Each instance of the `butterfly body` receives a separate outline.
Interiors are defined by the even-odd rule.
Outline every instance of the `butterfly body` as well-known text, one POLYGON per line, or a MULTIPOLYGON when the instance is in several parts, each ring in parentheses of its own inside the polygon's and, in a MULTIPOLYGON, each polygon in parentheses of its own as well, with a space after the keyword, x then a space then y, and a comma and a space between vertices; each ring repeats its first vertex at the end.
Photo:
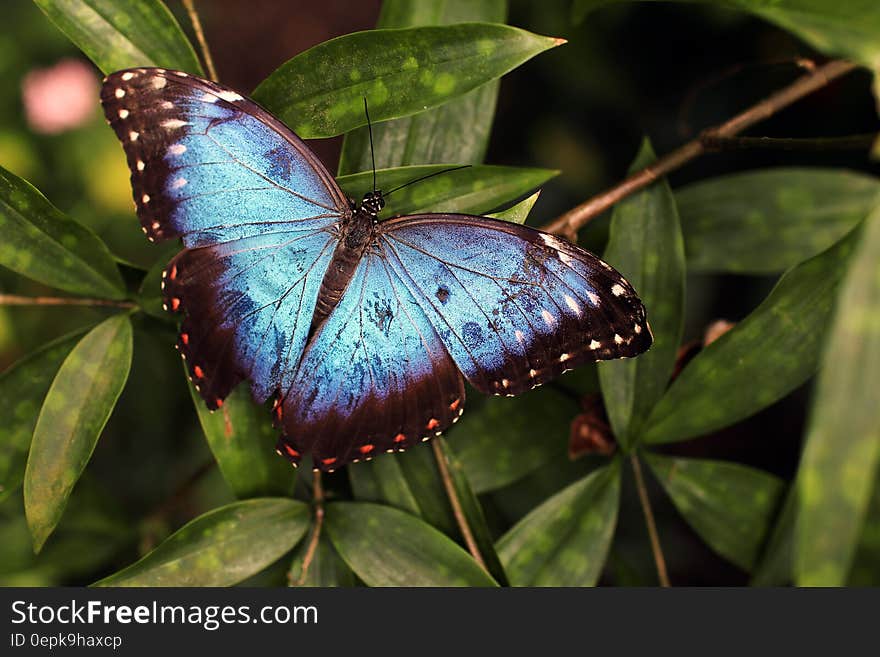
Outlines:
POLYGON ((105 114, 127 153, 138 216, 149 239, 182 238, 184 248, 166 267, 162 290, 167 309, 182 315, 178 345, 194 383, 209 408, 217 408, 235 386, 246 380, 256 401, 273 400, 273 413, 282 433, 277 450, 295 464, 308 454, 318 469, 328 470, 387 451, 398 451, 442 432, 460 417, 465 401, 464 380, 486 394, 515 395, 535 387, 580 364, 640 354, 652 344, 644 309, 632 287, 609 265, 576 246, 535 229, 484 217, 453 214, 425 214, 378 221, 383 202, 381 192, 368 193, 359 206, 347 199, 329 173, 300 139, 262 108, 227 87, 179 72, 147 68, 116 72, 106 79, 101 93, 105 114))

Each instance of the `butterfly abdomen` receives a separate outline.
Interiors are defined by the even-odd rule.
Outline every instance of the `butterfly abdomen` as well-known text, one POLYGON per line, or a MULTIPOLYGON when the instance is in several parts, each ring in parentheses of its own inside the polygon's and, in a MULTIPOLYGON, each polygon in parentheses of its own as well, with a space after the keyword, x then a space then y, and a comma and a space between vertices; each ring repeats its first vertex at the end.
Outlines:
POLYGON ((360 262, 373 236, 374 222, 371 215, 361 210, 356 210, 347 219, 343 220, 337 244, 332 256, 331 261, 322 281, 310 328, 309 337, 313 337, 318 329, 338 304, 349 285, 360 262))

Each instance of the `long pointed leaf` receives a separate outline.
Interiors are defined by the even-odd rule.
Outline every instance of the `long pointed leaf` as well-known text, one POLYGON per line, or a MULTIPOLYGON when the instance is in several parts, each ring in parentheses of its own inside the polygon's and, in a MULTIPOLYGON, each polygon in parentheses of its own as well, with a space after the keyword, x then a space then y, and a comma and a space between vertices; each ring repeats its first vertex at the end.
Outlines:
POLYGON ((172 14, 161 0, 34 0, 47 17, 106 74, 121 69, 140 66, 159 66, 201 74, 202 70, 192 46, 172 14))
POLYGON ((524 517, 498 541, 497 548, 511 583, 515 586, 594 586, 602 572, 616 524, 620 491, 620 464, 616 462, 610 466, 597 470, 551 497, 524 517))
POLYGON ((681 514, 714 551, 747 571, 752 569, 769 528, 772 517, 777 508, 783 487, 782 481, 773 475, 738 464, 719 461, 669 457, 646 453, 645 459, 681 514))
POLYGON ((776 401, 806 381, 817 369, 823 336, 831 315, 835 294, 858 236, 856 231, 825 252, 795 267, 785 274, 761 305, 734 328, 701 351, 684 369, 655 408, 646 425, 644 441, 652 443, 679 441, 710 432, 746 418, 776 401))
POLYGON ((132 328, 128 315, 116 315, 104 321, 83 337, 63 362, 48 391, 35 427, 24 478, 25 511, 36 551, 40 549, 62 516, 70 493, 89 460, 104 427, 128 378, 132 355, 132 328))
POLYGON ((225 399, 222 407, 213 413, 207 409, 203 400, 190 384, 190 390, 204 434, 226 482, 238 498, 290 494, 295 480, 295 473, 287 461, 274 453, 278 432, 273 428, 269 412, 261 406, 254 403, 246 385, 240 386, 225 399))
POLYGON ((61 364, 82 336, 81 331, 53 341, 13 364, 0 375, 0 427, 4 428, 0 435, 0 503, 21 485, 35 424, 47 392, 61 364))
POLYGON ((95 295, 103 298, 120 299, 125 297, 125 288, 113 258, 105 245, 94 233, 57 210, 38 190, 22 179, 0 167, 0 232, 3 236, 0 242, 0 264, 20 274, 56 288, 83 295, 95 295))
MULTIPOLYGON (((480 163, 484 157, 495 109, 499 82, 493 81, 439 107, 412 116, 390 121, 373 126, 373 141, 377 166, 384 167, 445 162, 480 163)), ((504 23, 507 13, 506 0, 442 0, 430 2, 414 2, 407 0, 384 0, 377 28, 399 28, 478 21, 497 23, 504 23)), ((369 170, 372 166, 369 134, 365 128, 359 128, 345 136, 338 172, 343 174, 369 170)))
MULTIPOLYGON (((634 359, 598 363, 599 380, 611 424, 618 441, 626 447, 634 442, 646 418, 665 390, 674 365, 683 326, 685 275, 684 246, 675 202, 667 182, 662 180, 617 205, 613 213, 609 243, 603 258, 618 269, 636 289, 646 307, 648 321, 654 336, 654 343, 648 352, 634 359)), ((656 158, 647 139, 631 169, 637 170, 649 165, 656 158)))
POLYGON ((262 82, 253 93, 255 99, 273 111, 303 138, 331 137, 365 125, 364 98, 368 101, 371 119, 377 122, 414 114, 460 96, 502 75, 543 51, 560 44, 562 40, 536 35, 510 26, 488 23, 464 23, 455 25, 365 31, 347 35, 322 43, 288 61, 262 82))
POLYGON ((333 544, 350 568, 369 586, 497 586, 494 581, 464 550, 443 534, 416 517, 397 509, 363 502, 338 502, 327 505, 325 523, 333 544))
POLYGON ((843 169, 797 168, 775 168, 721 176, 687 186, 676 191, 675 196, 681 217, 689 271, 720 271, 763 274, 781 272, 822 252, 841 239, 870 213, 880 192, 880 179, 843 169))
POLYGON ((227 586, 235 584, 262 570, 294 547, 304 537, 309 525, 309 508, 303 502, 283 498, 259 498, 238 502, 219 508, 196 518, 176 532, 139 561, 95 584, 101 586, 227 586))
POLYGON ((880 405, 877 400, 880 389, 880 210, 879 206, 867 220, 862 237, 840 290, 829 337, 826 344, 799 475, 796 545, 796 580, 797 584, 839 586, 845 584, 880 464, 880 405))

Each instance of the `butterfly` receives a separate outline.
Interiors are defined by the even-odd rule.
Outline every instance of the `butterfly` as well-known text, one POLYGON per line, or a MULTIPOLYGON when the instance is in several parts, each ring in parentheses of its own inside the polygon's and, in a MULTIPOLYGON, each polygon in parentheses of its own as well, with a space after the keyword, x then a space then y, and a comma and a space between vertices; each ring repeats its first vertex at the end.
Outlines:
POLYGON ((315 468, 326 471, 384 452, 398 451, 442 433, 461 417, 465 400, 464 379, 482 393, 516 396, 578 365, 592 361, 636 356, 649 348, 652 341, 644 307, 630 284, 611 266, 577 246, 540 230, 485 217, 440 213, 377 219, 384 202, 381 191, 368 192, 360 204, 348 199, 314 153, 293 132, 263 108, 230 88, 181 72, 156 67, 118 71, 106 77, 100 95, 105 115, 126 151, 137 214, 149 240, 181 239, 184 247, 163 270, 163 298, 166 310, 183 315, 177 344, 192 379, 209 409, 217 409, 237 384, 248 380, 255 401, 269 404, 281 434, 277 450, 295 465, 310 454, 315 468))

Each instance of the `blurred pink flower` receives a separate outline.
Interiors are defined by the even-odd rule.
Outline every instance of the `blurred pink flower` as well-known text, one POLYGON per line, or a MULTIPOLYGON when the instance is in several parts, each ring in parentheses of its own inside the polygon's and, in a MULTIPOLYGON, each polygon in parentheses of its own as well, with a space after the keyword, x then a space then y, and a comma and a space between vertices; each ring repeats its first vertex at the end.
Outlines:
POLYGON ((43 69, 35 69, 26 74, 22 83, 22 95, 27 120, 32 129, 36 132, 47 134, 56 134, 79 126, 87 122, 92 116, 98 106, 98 79, 91 67, 80 60, 65 59, 50 67, 43 69))

